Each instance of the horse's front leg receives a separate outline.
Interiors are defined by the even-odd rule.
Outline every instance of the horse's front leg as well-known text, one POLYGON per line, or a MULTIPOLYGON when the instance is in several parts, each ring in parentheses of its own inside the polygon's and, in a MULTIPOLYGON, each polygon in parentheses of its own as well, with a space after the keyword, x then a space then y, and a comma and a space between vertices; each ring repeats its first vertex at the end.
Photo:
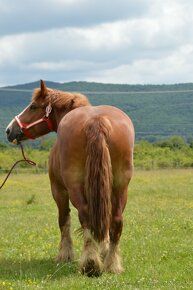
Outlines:
POLYGON ((68 262, 73 260, 74 258, 73 247, 70 230, 71 223, 70 219, 69 198, 67 191, 60 185, 55 182, 51 181, 51 185, 52 193, 58 207, 58 220, 61 233, 61 240, 60 244, 59 253, 57 259, 58 262, 68 262))

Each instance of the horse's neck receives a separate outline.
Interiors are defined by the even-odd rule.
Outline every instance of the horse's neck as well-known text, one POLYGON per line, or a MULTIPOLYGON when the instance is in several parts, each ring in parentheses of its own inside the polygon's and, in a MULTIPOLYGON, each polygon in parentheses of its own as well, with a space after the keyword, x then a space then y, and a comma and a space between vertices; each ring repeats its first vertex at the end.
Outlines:
POLYGON ((52 109, 54 110, 54 119, 52 120, 55 133, 56 131, 57 133, 57 129, 59 125, 59 124, 62 119, 68 112, 65 111, 67 110, 61 111, 63 110, 57 110, 56 108, 52 109))

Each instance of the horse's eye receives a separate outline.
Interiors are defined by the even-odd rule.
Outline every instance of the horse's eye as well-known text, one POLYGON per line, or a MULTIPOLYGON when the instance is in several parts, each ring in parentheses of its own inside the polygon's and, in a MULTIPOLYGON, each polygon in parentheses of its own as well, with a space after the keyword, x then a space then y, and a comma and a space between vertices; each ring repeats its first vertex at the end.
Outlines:
POLYGON ((34 104, 31 104, 30 109, 31 110, 36 110, 37 108, 38 107, 34 104))

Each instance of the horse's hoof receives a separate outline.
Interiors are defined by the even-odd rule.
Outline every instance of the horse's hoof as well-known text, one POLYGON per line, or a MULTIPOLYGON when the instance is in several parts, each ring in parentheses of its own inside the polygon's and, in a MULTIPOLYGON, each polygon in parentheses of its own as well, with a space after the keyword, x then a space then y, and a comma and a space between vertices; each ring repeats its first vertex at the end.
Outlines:
POLYGON ((72 262, 74 259, 74 255, 75 254, 71 253, 61 252, 63 253, 58 253, 60 254, 56 257, 55 261, 59 263, 65 263, 72 262))
POLYGON ((81 271, 83 275, 87 275, 89 277, 99 277, 102 273, 100 267, 95 264, 94 260, 89 260, 86 265, 87 266, 82 267, 81 271))

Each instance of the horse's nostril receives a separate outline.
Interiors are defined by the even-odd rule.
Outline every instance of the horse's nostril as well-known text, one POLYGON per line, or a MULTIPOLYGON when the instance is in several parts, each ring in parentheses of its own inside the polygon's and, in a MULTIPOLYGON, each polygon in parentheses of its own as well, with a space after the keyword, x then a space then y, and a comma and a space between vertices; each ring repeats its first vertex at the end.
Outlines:
POLYGON ((6 134, 9 135, 10 133, 10 129, 8 127, 6 130, 6 134))

